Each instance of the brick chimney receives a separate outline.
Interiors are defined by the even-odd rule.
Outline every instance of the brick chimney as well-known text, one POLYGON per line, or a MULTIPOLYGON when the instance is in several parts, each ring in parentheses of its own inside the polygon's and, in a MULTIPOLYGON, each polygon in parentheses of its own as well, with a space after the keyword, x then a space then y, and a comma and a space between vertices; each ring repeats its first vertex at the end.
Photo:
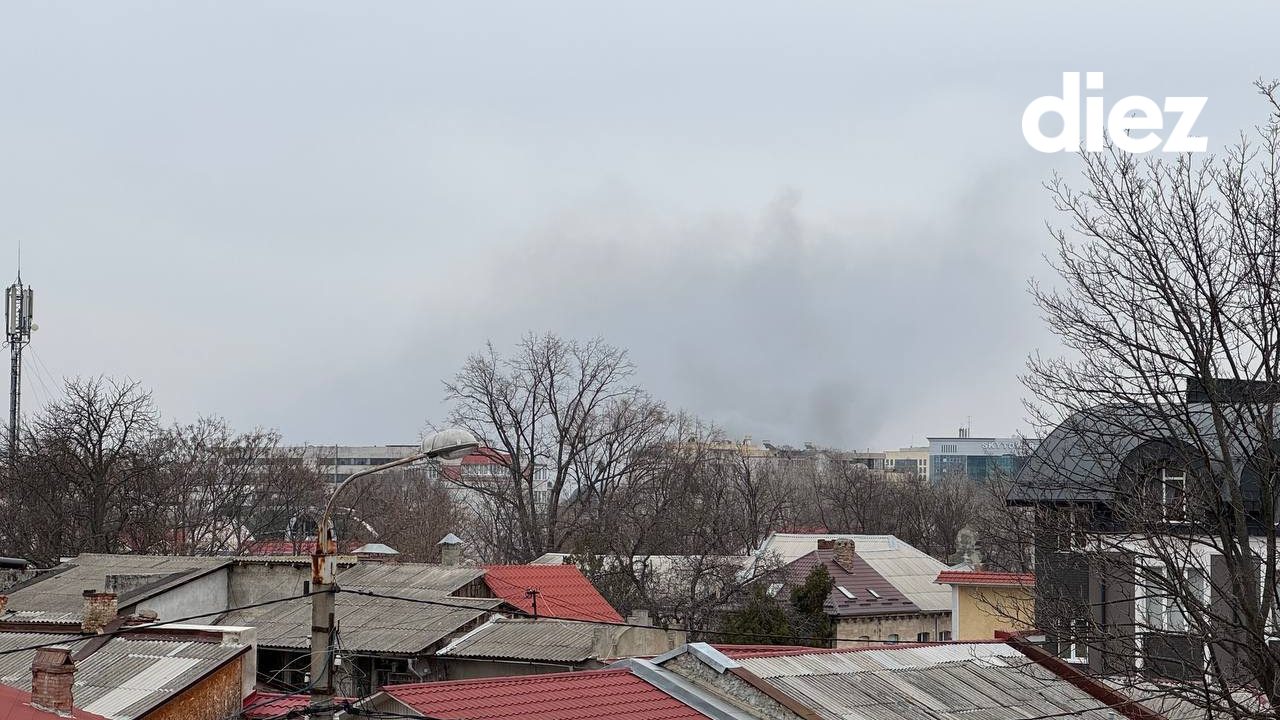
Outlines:
POLYGON ((0 594, 0 615, 2 615, 6 612, 8 600, 8 596, 4 594, 0 594))
POLYGON ((101 633, 105 625, 115 619, 118 611, 117 600, 117 594, 108 592, 100 592, 96 590, 85 590, 83 594, 84 600, 82 620, 82 632, 88 634, 96 634, 101 633))
POLYGON ((850 539, 836 539, 833 544, 833 559, 843 568, 847 571, 851 571, 854 566, 854 560, 856 556, 856 551, 855 542, 850 539))
POLYGON ((35 654, 31 668, 32 675, 31 705, 37 708, 68 717, 73 711, 72 692, 76 667, 71 658, 71 648, 64 646, 52 646, 38 649, 35 654))

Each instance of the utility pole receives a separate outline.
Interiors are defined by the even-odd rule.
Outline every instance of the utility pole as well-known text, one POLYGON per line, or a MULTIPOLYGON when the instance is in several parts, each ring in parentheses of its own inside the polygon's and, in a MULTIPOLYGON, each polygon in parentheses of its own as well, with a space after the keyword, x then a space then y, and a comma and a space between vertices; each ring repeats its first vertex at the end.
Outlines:
POLYGON ((540 591, 533 588, 526 588, 525 597, 532 600, 532 616, 534 620, 538 620, 538 598, 540 591))
POLYGON ((21 377, 22 354, 24 347, 30 342, 30 334, 36 328, 32 322, 33 314, 33 289, 23 285, 19 271, 17 281, 6 289, 6 340, 11 350, 11 369, 10 408, 7 453, 11 465, 16 465, 20 435, 21 377))

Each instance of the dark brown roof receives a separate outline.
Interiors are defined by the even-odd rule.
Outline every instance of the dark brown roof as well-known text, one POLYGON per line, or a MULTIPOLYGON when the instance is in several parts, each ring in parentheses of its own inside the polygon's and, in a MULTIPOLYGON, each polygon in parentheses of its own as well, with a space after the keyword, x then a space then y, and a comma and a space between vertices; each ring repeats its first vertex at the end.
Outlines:
POLYGON ((855 555, 847 567, 836 561, 831 550, 819 549, 801 557, 788 566, 788 580, 793 587, 802 584, 808 575, 817 564, 825 565, 835 584, 825 603, 827 613, 835 617, 848 617, 899 614, 912 614, 921 612, 920 608, 912 602, 889 581, 875 570, 863 559, 855 555))

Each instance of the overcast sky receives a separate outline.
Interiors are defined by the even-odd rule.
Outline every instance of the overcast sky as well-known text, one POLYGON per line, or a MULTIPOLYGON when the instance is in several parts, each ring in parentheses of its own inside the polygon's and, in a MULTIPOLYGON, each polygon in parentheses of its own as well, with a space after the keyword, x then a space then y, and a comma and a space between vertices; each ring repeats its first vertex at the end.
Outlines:
POLYGON ((0 250, 11 259, 22 241, 23 277, 37 289, 36 323, 24 387, 28 413, 56 392, 63 376, 109 374, 142 380, 172 421, 219 413, 239 427, 274 426, 296 443, 404 443, 444 412, 442 382, 488 339, 506 349, 528 330, 605 339, 630 350, 643 384, 657 396, 755 440, 878 448, 907 445, 971 422, 974 434, 1009 434, 1025 428, 1019 375, 1030 352, 1055 350, 1026 294, 1027 279, 1047 277, 1049 202, 1040 184, 1055 169, 1071 175, 1075 159, 1032 151, 1020 134, 1020 112, 1036 96, 1060 93, 1062 71, 1105 71, 1108 102, 1128 94, 1209 96, 1197 129, 1217 148, 1265 116, 1250 81, 1280 75, 1274 44, 1280 9, 1275 3, 1201 4, 1037 3, 663 2, 168 2, 0 0, 0 250))

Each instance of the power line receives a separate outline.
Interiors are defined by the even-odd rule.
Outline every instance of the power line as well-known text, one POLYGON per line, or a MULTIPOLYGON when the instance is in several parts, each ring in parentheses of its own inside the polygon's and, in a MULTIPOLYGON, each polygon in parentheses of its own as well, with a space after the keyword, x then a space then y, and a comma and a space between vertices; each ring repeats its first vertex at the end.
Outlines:
MULTIPOLYGON (((406 597, 365 590, 358 590, 339 587, 336 592, 393 600, 458 609, 475 610, 483 610, 483 608, 448 602, 443 600, 406 597)), ((833 638, 725 631, 697 630, 699 634, 750 639, 772 639, 797 641, 830 642, 833 638)), ((612 626, 667 631, 681 629, 624 621, 601 620, 595 621, 588 621, 554 618, 568 621, 583 622, 612 626)), ((869 640, 858 640, 859 643, 882 644, 890 646, 912 645, 967 644, 963 641, 951 640, 922 643, 903 642, 890 640, 869 640)), ((552 619, 545 616, 535 617, 532 613, 517 609, 501 612, 530 619, 552 619)), ((830 648, 815 648, 819 650, 829 650, 830 648)))

